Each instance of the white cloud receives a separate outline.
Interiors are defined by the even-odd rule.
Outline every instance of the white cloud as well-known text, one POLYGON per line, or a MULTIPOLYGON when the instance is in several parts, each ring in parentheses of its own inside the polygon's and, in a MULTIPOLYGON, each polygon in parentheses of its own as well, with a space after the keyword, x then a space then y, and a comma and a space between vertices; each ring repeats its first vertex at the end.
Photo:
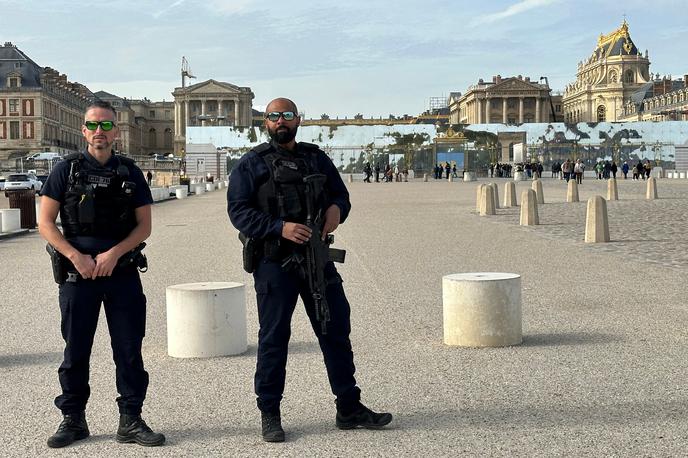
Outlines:
POLYGON ((152 16, 156 19, 157 19, 164 14, 182 4, 186 1, 184 0, 178 0, 173 3, 158 11, 153 13, 152 16))
POLYGON ((207 0, 205 3, 206 7, 215 12, 229 15, 234 14, 245 13, 253 9, 252 6, 257 6, 258 2, 254 0, 207 0))
POLYGON ((548 6, 558 2, 560 0, 521 0, 520 2, 516 3, 501 11, 476 17, 475 19, 471 21, 470 25, 474 26, 492 23, 517 15, 535 8, 548 6))

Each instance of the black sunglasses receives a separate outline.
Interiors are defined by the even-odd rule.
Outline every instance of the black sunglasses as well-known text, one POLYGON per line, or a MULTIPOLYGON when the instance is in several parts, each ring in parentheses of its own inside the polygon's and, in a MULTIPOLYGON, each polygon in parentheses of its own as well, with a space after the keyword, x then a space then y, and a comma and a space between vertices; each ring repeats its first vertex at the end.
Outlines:
POLYGON ((289 111, 281 112, 274 111, 272 112, 266 113, 265 118, 272 122, 277 122, 281 116, 285 121, 290 121, 295 119, 296 115, 293 111, 289 111))
POLYGON ((84 121, 84 125, 88 130, 92 131, 96 131, 99 126, 103 131, 108 131, 112 130, 115 125, 114 121, 84 121))

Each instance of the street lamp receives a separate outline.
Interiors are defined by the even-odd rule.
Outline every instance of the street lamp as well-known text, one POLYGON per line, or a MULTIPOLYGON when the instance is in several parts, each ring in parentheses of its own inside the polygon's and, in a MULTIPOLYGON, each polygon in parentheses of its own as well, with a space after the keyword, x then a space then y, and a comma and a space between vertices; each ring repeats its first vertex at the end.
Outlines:
POLYGON ((556 122, 556 118, 553 104, 551 96, 551 89, 548 82, 548 78, 545 76, 541 76, 539 80, 541 83, 544 79, 548 92, 548 96, 551 112, 551 122, 556 122))

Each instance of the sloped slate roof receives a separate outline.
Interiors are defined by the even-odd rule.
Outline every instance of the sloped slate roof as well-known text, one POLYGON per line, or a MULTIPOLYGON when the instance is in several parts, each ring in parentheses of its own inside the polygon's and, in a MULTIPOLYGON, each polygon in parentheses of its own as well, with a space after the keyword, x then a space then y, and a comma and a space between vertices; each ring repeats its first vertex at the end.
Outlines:
POLYGON ((0 87, 4 87, 6 79, 10 73, 18 73, 22 79, 22 87, 40 87, 40 76, 42 72, 42 68, 28 57, 16 47, 10 44, 0 47, 0 87))

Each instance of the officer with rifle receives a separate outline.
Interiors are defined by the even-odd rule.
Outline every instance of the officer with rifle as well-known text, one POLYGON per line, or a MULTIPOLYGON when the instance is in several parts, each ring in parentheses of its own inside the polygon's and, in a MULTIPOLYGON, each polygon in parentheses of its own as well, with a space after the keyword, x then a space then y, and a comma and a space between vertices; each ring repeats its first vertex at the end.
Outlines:
POLYGON ((89 360, 102 302, 106 315, 116 369, 117 402, 120 416, 116 437, 118 442, 152 446, 163 445, 165 436, 152 431, 140 416, 149 380, 142 361, 141 348, 145 332, 146 302, 138 271, 145 271, 147 265, 142 250, 151 232, 151 194, 144 175, 132 160, 114 154, 111 148, 118 134, 115 110, 108 102, 96 101, 87 108, 81 130, 88 145, 84 151, 67 156, 55 166, 42 190, 39 232, 48 243, 55 279, 58 284, 62 335, 66 344, 63 361, 58 371, 62 392, 54 401, 64 416, 57 432, 47 440, 50 448, 63 447, 90 435, 84 411, 90 394, 89 379, 89 360), (61 219, 62 233, 56 226, 58 211, 61 219))
POLYGON ((344 251, 330 248, 333 238, 331 234, 348 215, 350 208, 348 192, 334 164, 316 145, 294 141, 300 121, 296 105, 290 99, 278 98, 269 103, 266 109, 264 124, 272 141, 258 146, 245 155, 232 171, 227 195, 229 219, 239 231, 244 247, 244 269, 254 275, 260 329, 259 333, 255 390, 261 416, 263 441, 282 442, 285 438, 281 423, 280 403, 284 389, 291 319, 298 297, 302 298, 306 311, 323 353, 331 389, 336 398, 336 426, 341 429, 366 428, 380 428, 391 422, 392 414, 374 412, 360 402, 360 391, 354 377, 355 370, 350 339, 350 307, 343 290, 341 278, 332 261, 344 262, 344 251))

